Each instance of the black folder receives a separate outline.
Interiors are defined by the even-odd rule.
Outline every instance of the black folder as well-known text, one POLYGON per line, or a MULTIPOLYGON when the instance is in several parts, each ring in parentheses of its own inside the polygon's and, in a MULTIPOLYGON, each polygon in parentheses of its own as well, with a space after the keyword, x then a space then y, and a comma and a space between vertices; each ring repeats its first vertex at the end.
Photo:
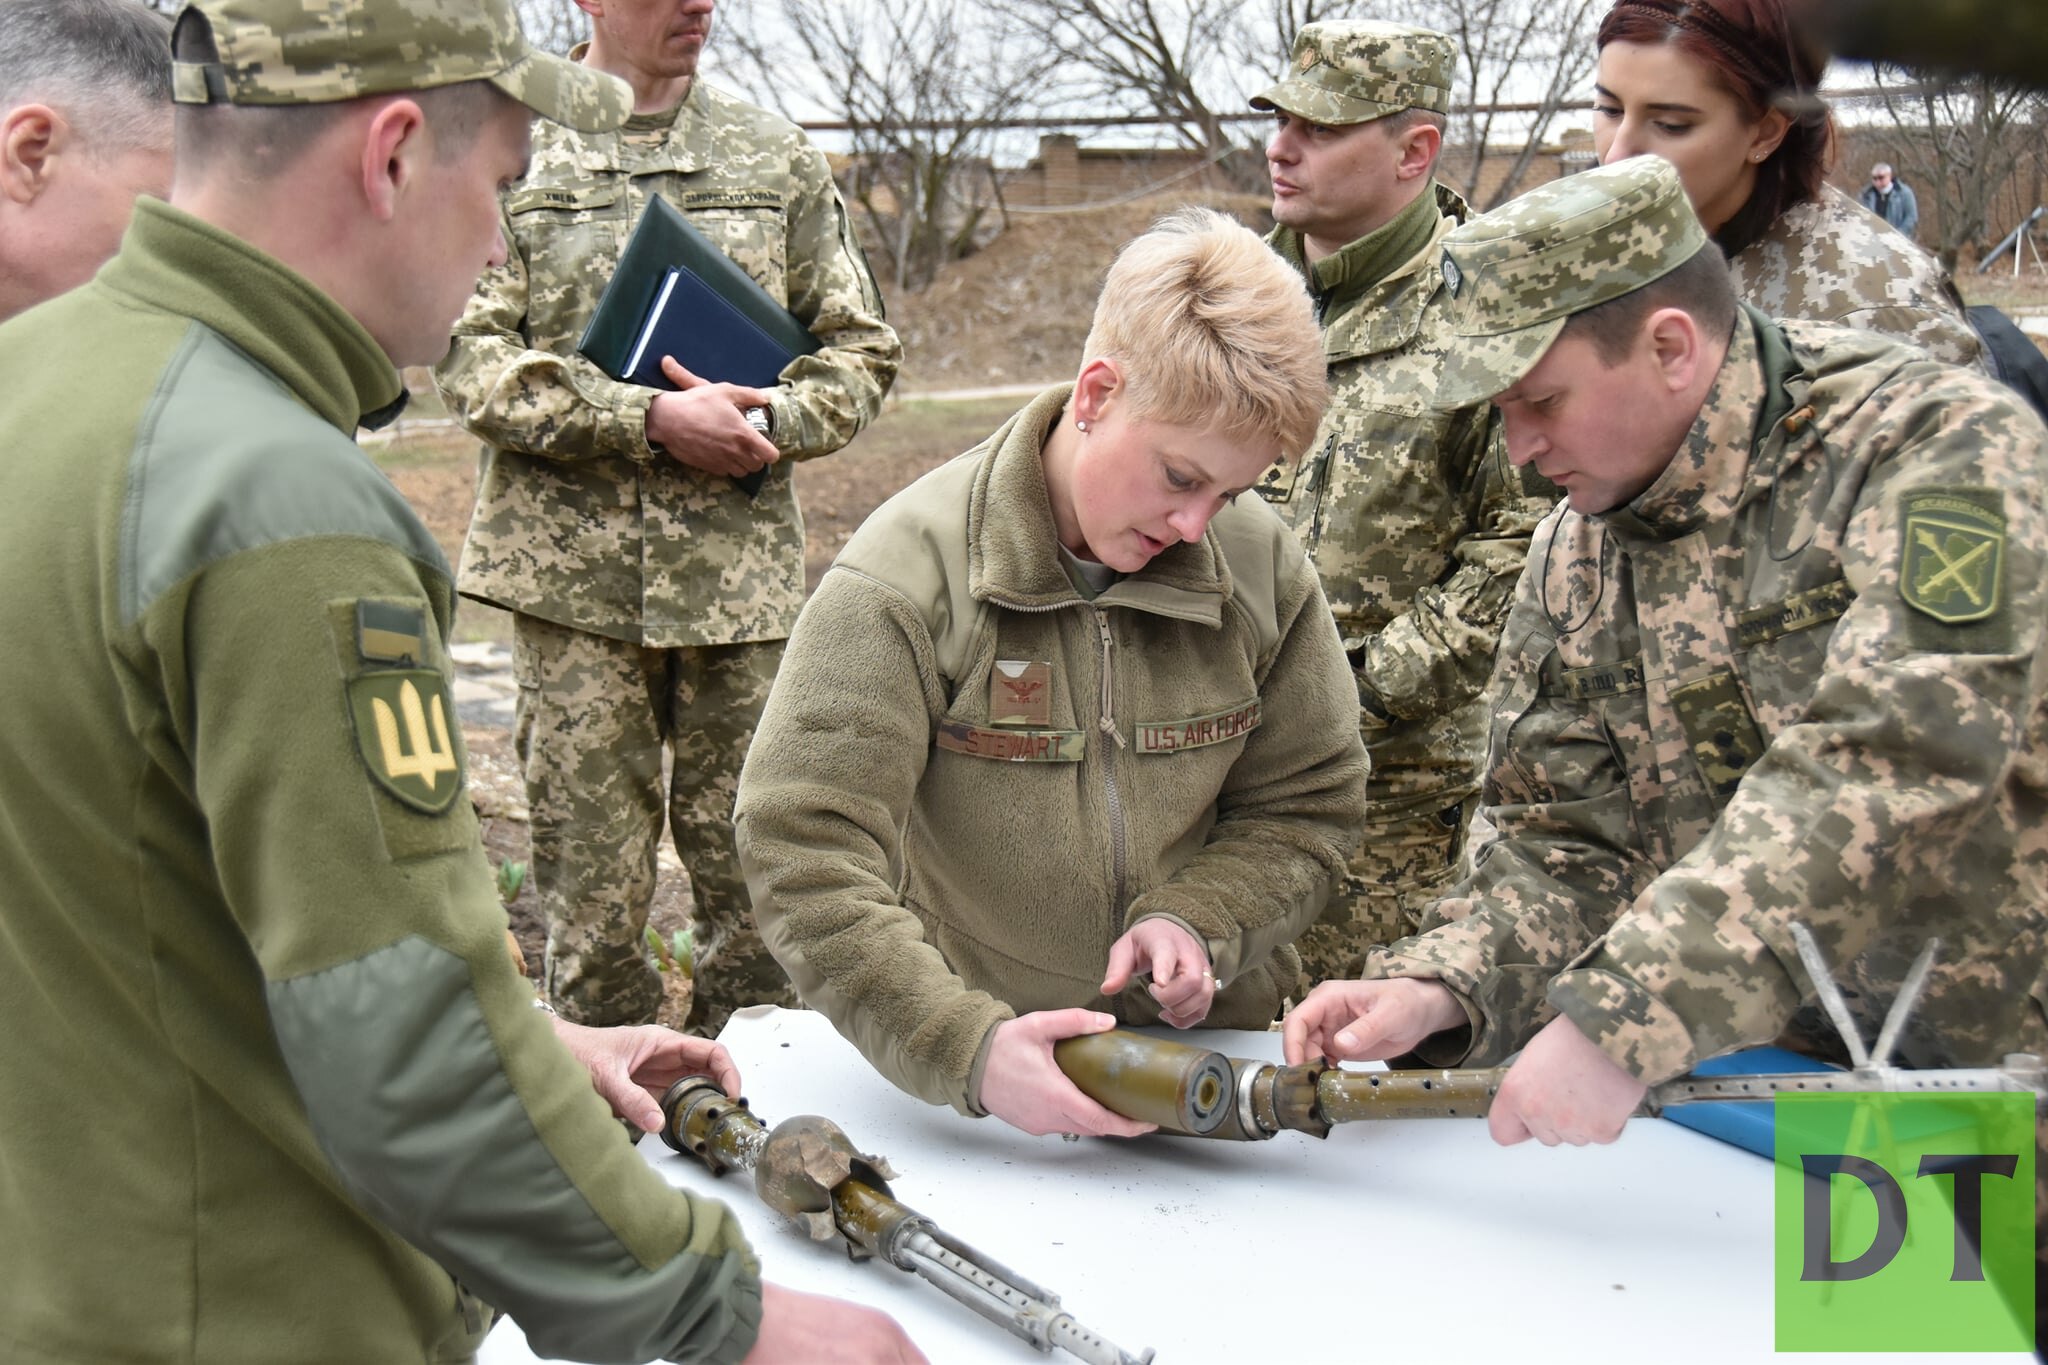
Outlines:
MULTIPOLYGON (((663 389, 674 388, 661 373, 660 360, 665 353, 708 381, 772 388, 790 360, 816 352, 820 345, 808 328, 659 195, 652 195, 576 348, 612 378, 663 389)), ((765 477, 765 470, 735 481, 753 495, 765 477)))

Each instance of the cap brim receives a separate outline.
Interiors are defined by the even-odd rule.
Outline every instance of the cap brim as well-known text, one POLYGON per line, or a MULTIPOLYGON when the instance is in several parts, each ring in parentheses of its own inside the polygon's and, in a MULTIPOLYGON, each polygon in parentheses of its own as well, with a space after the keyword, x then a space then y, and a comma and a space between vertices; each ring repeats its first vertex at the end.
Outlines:
POLYGON ((1344 126, 1367 122, 1401 111, 1404 107, 1340 96, 1308 81, 1296 78, 1282 81, 1250 99, 1250 106, 1262 112, 1279 111, 1316 123, 1334 126, 1344 126))
POLYGON ((604 132, 623 126, 632 113, 631 89, 619 79, 554 55, 530 51, 524 59, 489 78, 492 85, 543 117, 581 132, 604 132))
POLYGON ((1437 410, 1454 410, 1483 402, 1514 386, 1542 359, 1570 319, 1567 314, 1516 331, 1484 336, 1458 336, 1448 352, 1432 403, 1437 410))

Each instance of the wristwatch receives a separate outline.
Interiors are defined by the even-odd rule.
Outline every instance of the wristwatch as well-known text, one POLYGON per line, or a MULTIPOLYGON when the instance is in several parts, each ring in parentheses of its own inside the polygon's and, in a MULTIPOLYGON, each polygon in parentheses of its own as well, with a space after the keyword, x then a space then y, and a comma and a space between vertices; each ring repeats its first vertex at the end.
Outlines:
POLYGON ((764 406, 756 406, 743 409, 742 416, 750 426, 764 437, 771 437, 773 428, 772 410, 764 406))

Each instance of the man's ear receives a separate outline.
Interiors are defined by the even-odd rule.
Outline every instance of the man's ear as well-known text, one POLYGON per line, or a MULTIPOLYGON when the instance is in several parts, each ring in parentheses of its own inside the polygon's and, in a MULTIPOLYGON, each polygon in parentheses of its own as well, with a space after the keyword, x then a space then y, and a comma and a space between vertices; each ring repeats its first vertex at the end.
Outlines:
POLYGON ((1398 146, 1397 179, 1406 180, 1429 173, 1441 148, 1443 132, 1427 122, 1419 122, 1402 134, 1398 146))
POLYGON ((47 105, 33 103, 12 107, 0 120, 0 194, 18 204, 29 205, 48 188, 55 169, 53 163, 72 146, 76 137, 67 119, 47 105))
POLYGON ((1703 346, 1704 336, 1696 319, 1682 308, 1668 307, 1653 312, 1645 321, 1643 345, 1647 347, 1658 375, 1667 390, 1674 393, 1686 392, 1691 389, 1706 358, 1703 346))
POLYGON ((1110 401, 1124 386, 1120 366, 1114 358, 1098 357, 1086 363, 1077 378, 1071 403, 1074 416, 1078 421, 1091 422, 1099 420, 1110 401))
POLYGON ((425 163, 430 155, 426 119, 418 103, 408 98, 396 98, 382 105, 370 118, 360 142, 362 188, 372 215, 388 223, 396 214, 399 204, 417 178, 425 174, 425 163))

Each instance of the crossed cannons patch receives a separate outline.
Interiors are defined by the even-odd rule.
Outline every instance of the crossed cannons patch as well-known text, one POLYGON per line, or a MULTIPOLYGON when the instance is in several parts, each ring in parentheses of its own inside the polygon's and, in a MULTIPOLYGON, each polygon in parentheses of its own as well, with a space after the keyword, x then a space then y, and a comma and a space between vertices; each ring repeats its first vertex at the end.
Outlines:
POLYGON ((1909 606, 1934 619, 1951 625, 1986 620, 2002 608, 2007 530, 2000 492, 1994 489, 1952 488, 1917 491, 1904 497, 1899 593, 1909 606))

